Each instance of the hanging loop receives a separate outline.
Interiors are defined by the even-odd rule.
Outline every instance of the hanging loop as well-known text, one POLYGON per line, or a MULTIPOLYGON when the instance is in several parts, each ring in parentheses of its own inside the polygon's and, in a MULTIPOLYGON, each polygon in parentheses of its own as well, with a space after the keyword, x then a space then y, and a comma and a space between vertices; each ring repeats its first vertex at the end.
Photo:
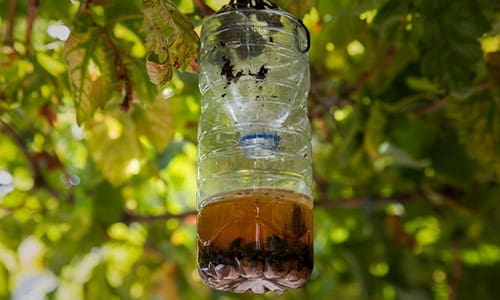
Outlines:
POLYGON ((309 51, 311 44, 310 37, 310 33, 309 31, 302 21, 303 20, 297 19, 298 23, 298 24, 295 25, 295 29, 294 30, 296 34, 295 37, 296 45, 300 52, 305 53, 309 51), (299 31, 299 26, 302 27, 302 28, 305 33, 306 43, 305 48, 304 45, 300 42, 298 37, 300 36, 299 31))

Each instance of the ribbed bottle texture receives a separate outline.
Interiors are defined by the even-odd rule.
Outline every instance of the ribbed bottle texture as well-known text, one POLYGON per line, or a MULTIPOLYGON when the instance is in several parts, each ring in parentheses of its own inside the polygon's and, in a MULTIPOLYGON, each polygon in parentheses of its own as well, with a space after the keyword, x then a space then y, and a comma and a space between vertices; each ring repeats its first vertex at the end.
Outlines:
POLYGON ((313 265, 312 241, 311 142, 310 124, 307 115, 307 97, 310 83, 307 50, 309 41, 307 31, 301 22, 285 12, 274 9, 232 9, 217 13, 202 24, 199 88, 202 94, 198 141, 198 266, 201 277, 209 286, 220 290, 261 293, 270 290, 278 293, 301 286, 309 278, 313 265))

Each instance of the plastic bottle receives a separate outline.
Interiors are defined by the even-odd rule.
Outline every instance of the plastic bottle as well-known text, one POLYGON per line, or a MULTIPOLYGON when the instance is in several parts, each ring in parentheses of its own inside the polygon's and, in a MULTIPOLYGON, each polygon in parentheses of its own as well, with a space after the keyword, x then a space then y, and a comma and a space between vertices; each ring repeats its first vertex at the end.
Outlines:
POLYGON ((198 270, 203 281, 214 289, 236 292, 262 293, 268 291, 279 293, 303 285, 310 276, 313 266, 312 205, 311 131, 307 113, 307 96, 310 84, 308 59, 309 35, 303 24, 293 16, 279 9, 262 9, 229 7, 206 19, 202 25, 199 86, 202 96, 198 140, 198 270))

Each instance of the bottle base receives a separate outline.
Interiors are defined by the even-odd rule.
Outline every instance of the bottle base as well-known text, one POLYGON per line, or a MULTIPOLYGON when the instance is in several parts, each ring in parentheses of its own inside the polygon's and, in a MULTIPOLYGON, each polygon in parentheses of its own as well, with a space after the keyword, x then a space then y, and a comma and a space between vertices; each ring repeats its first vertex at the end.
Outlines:
POLYGON ((269 291, 281 294, 287 290, 297 288, 305 284, 310 277, 313 267, 312 227, 313 219, 311 207, 307 203, 309 199, 304 195, 289 191, 273 189, 258 189, 254 190, 240 190, 217 196, 219 201, 212 201, 200 209, 198 216, 198 270, 201 278, 206 284, 214 289, 238 293, 264 293, 269 291))
POLYGON ((248 259, 239 259, 235 258, 235 265, 227 265, 221 264, 215 265, 211 263, 207 266, 198 268, 199 273, 203 281, 213 289, 237 293, 254 293, 259 294, 267 292, 273 292, 279 295, 288 290, 298 288, 305 284, 309 278, 312 270, 308 268, 304 268, 300 270, 289 270, 295 262, 288 262, 289 268, 280 268, 278 269, 267 263, 264 265, 260 262, 252 261, 248 259))

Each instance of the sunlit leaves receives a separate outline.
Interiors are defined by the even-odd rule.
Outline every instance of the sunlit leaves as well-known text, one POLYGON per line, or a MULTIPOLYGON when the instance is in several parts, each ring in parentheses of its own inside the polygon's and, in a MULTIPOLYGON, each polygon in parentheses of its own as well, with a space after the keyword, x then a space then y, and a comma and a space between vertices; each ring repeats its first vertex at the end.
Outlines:
POLYGON ((198 38, 196 34, 193 30, 193 25, 184 15, 180 13, 174 5, 169 0, 143 0, 143 7, 145 18, 144 28, 146 33, 147 49, 148 52, 146 65, 151 81, 159 86, 163 85, 172 78, 172 72, 176 69, 191 71, 197 71, 197 66, 196 62, 198 54, 198 38))
POLYGON ((413 1, 399 1, 389 0, 379 10, 374 21, 377 27, 383 35, 390 32, 387 38, 392 39, 403 36, 406 40, 420 40, 423 44, 421 66, 421 71, 446 88, 456 91, 462 91, 469 86, 476 72, 475 64, 481 60, 481 50, 478 38, 490 29, 488 21, 477 2, 464 0, 448 2, 444 1, 423 1, 419 2, 413 1), (442 68, 443 63, 448 68, 442 68))
POLYGON ((134 120, 137 127, 137 133, 146 137, 158 151, 162 151, 173 136, 175 132, 174 116, 172 115, 171 102, 161 99, 150 105, 148 105, 143 109, 137 109, 132 113, 132 117, 134 120))
POLYGON ((87 138, 91 154, 98 167, 107 179, 114 184, 121 184, 134 175, 139 173, 142 163, 142 149, 136 135, 135 129, 132 121, 127 118, 118 119, 112 116, 105 115, 100 118, 96 118, 88 128, 88 134, 87 138))
POLYGON ((484 174, 485 178, 491 176, 499 178, 500 174, 500 163, 498 160, 500 153, 500 96, 490 94, 486 93, 471 97, 469 100, 457 100, 449 106, 448 115, 455 120, 460 138, 465 144, 468 152, 473 159, 480 162, 484 166, 488 166, 484 174))
POLYGON ((438 220, 434 217, 421 217, 408 221, 405 225, 405 230, 415 235, 416 241, 420 246, 426 246, 435 243, 440 237, 441 233, 441 229, 438 220))
POLYGON ((115 55, 105 35, 107 34, 103 28, 92 27, 88 30, 83 32, 73 31, 66 42, 65 49, 65 56, 71 83, 71 88, 74 98, 77 120, 80 124, 92 118, 97 109, 102 107, 113 98, 119 86, 115 71, 115 55))
POLYGON ((115 185, 121 184, 140 172, 145 161, 146 145, 141 140, 141 136, 145 137, 158 151, 162 150, 173 136, 174 130, 169 102, 160 100, 151 105, 143 107, 139 105, 133 106, 129 115, 116 110, 112 113, 102 114, 89 123, 88 129, 87 142, 89 146, 91 155, 97 166, 108 180, 115 185))
POLYGON ((464 263, 467 265, 483 265, 488 266, 493 265, 500 262, 500 249, 497 245, 485 244, 481 244, 475 249, 468 249, 464 251, 463 256, 464 263))
POLYGON ((38 61, 42 67, 50 73, 51 75, 56 76, 63 74, 66 70, 64 63, 62 63, 59 59, 49 55, 45 53, 38 53, 37 56, 38 61))
POLYGON ((116 37, 132 43, 132 47, 130 49, 130 54, 135 57, 139 58, 143 58, 145 55, 145 48, 140 38, 137 34, 127 27, 119 23, 114 26, 113 31, 113 32, 116 37))

